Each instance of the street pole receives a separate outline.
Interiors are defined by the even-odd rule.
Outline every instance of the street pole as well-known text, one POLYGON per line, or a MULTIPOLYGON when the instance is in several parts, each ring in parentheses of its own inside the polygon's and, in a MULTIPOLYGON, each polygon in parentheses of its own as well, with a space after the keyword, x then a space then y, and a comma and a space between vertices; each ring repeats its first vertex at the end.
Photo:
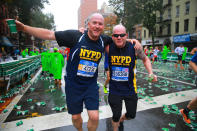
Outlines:
POLYGON ((34 36, 31 36, 31 38, 33 45, 33 52, 34 50, 34 40, 35 40, 34 36))

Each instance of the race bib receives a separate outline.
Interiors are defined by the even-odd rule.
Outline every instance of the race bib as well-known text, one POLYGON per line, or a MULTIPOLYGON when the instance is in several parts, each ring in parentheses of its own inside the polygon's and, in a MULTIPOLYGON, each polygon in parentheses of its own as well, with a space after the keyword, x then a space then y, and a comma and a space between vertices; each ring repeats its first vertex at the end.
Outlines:
POLYGON ((129 69, 124 67, 118 67, 112 66, 112 80, 117 81, 128 81, 129 71, 129 69))
POLYGON ((84 60, 80 60, 79 64, 78 69, 77 75, 79 76, 92 77, 93 77, 97 69, 98 64, 93 62, 84 60))

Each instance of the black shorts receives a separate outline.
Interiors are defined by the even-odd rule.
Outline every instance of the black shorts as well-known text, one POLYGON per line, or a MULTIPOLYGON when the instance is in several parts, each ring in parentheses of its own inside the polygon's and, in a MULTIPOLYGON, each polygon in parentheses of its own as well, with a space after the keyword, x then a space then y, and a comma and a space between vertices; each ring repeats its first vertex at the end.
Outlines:
POLYGON ((178 55, 178 60, 182 60, 182 55, 178 55))
POLYGON ((125 115, 127 119, 131 119, 135 118, 136 114, 137 107, 137 103, 138 99, 137 94, 134 94, 130 96, 122 96, 111 94, 109 94, 108 99, 109 104, 111 108, 113 114, 112 118, 114 122, 118 122, 121 116, 122 112, 122 102, 124 99, 126 109, 126 113, 125 115))
POLYGON ((109 71, 109 68, 105 68, 105 71, 109 71))

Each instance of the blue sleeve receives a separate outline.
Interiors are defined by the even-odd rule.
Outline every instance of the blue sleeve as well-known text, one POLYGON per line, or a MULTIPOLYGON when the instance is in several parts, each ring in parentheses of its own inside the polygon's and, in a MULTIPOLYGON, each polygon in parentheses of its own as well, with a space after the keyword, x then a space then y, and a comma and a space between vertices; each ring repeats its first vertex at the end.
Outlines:
POLYGON ((192 56, 191 61, 194 62, 197 66, 197 52, 192 56))
POLYGON ((105 51, 105 57, 104 64, 104 68, 107 69, 108 67, 108 55, 105 51))

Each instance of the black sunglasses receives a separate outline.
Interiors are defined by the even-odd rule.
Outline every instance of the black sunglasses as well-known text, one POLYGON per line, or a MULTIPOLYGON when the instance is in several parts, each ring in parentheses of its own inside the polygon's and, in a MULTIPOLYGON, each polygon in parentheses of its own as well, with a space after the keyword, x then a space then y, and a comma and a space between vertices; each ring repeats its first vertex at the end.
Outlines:
POLYGON ((113 38, 114 37, 118 38, 119 36, 122 37, 126 36, 126 34, 113 34, 113 38))

